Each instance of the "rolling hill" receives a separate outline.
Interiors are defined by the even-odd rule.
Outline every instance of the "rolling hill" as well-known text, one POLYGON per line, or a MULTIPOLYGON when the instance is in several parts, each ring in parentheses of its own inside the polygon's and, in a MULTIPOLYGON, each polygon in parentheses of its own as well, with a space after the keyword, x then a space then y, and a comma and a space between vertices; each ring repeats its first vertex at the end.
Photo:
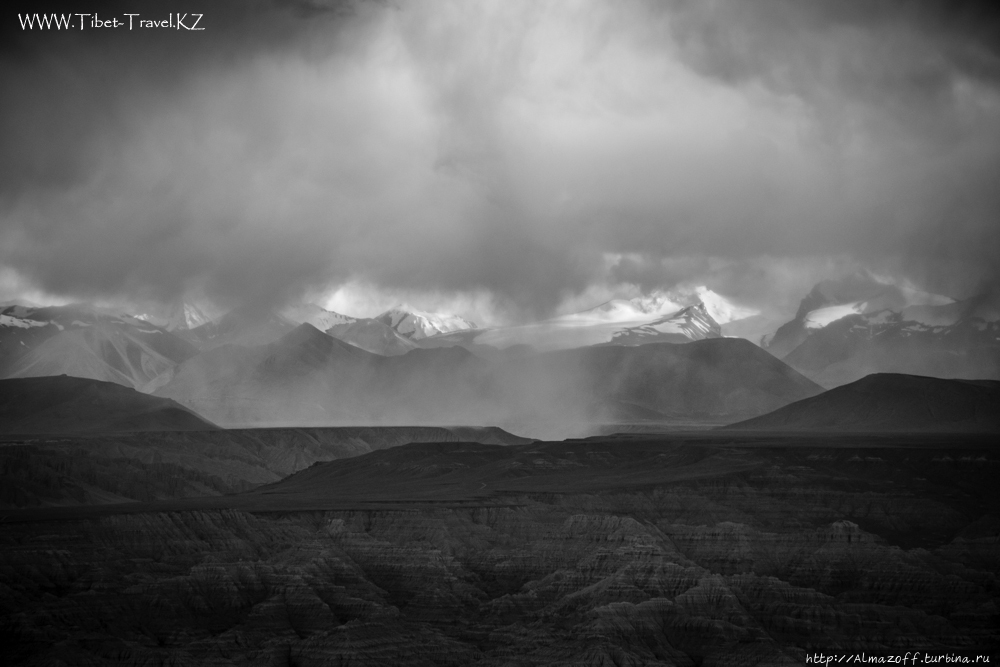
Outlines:
POLYGON ((218 428, 188 409, 171 400, 145 395, 118 384, 62 375, 63 376, 0 380, 0 433, 11 434, 209 430, 218 428))
POLYGON ((786 406, 768 414, 724 427, 735 430, 799 431, 1000 432, 1000 381, 951 380, 910 375, 879 373, 786 406))

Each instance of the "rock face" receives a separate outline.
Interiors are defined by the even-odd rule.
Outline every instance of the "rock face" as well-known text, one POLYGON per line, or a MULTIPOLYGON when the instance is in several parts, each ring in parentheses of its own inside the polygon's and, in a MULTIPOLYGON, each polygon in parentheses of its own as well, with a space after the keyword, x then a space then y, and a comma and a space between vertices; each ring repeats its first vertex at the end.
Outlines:
POLYGON ((1000 381, 951 380, 898 374, 874 374, 855 382, 791 404, 766 415, 723 427, 729 429, 769 430, 881 431, 923 432, 935 431, 1000 433, 1000 381))
POLYGON ((0 380, 0 434, 64 433, 209 430, 219 428, 172 400, 145 395, 115 383, 64 376, 0 380))
POLYGON ((459 347, 413 350, 397 357, 373 355, 304 324, 272 345, 250 348, 226 345, 203 353, 182 364, 157 394, 179 401, 220 424, 228 426, 307 424, 493 424, 534 437, 565 437, 585 431, 590 422, 616 421, 622 411, 668 418, 697 416, 721 419, 755 416, 820 392, 821 388, 753 344, 741 339, 709 339, 686 344, 648 344, 636 347, 606 346, 527 355, 499 361, 486 361, 459 347), (560 423, 550 423, 557 414, 560 423))
POLYGON ((406 446, 316 466, 270 488, 181 508, 98 514, 73 520, 51 514, 36 522, 10 512, 0 536, 0 658, 5 664, 226 665, 645 665, 802 664, 811 652, 884 654, 989 654, 1000 647, 997 574, 1000 569, 1000 502, 991 490, 999 461, 995 452, 972 440, 925 446, 852 446, 814 440, 724 440, 710 435, 682 441, 596 440, 493 448, 466 444, 406 446), (355 507, 316 505, 325 494, 355 507), (423 502, 402 500, 423 488, 423 502), (249 505, 270 498, 271 510, 249 505), (351 492, 337 485, 358 478, 351 492))

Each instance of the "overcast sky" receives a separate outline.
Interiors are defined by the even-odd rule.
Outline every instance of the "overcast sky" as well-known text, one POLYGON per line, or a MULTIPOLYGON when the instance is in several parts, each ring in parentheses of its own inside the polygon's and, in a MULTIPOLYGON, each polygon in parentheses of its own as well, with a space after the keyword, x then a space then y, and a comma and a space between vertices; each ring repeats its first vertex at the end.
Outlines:
POLYGON ((0 300, 22 297, 169 303, 187 295, 226 308, 246 301, 273 303, 305 297, 369 312, 397 299, 497 323, 530 320, 613 296, 702 283, 748 306, 787 313, 817 279, 864 267, 957 298, 999 284, 1000 260, 1000 25, 984 3, 766 0, 666 2, 599 1, 197 2, 29 4, 36 11, 97 12, 100 17, 164 19, 169 12, 204 12, 200 32, 147 29, 22 31, 16 15, 5 15, 0 52, 0 300))

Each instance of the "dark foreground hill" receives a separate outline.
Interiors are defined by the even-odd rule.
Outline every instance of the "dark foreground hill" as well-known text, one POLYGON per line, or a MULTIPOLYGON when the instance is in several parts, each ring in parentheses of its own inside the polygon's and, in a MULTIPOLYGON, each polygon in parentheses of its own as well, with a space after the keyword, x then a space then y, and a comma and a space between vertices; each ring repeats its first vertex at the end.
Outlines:
POLYGON ((910 375, 879 373, 786 406, 768 414, 724 427, 730 429, 781 431, 816 430, 822 431, 979 432, 1000 432, 1000 381, 980 380, 951 380, 910 375))
POLYGON ((60 376, 0 380, 0 433, 9 434, 109 432, 136 431, 173 431, 206 430, 219 428, 172 400, 146 395, 115 383, 60 375, 60 376))
POLYGON ((321 464, 250 493, 147 504, 6 511, 0 538, 0 660, 6 664, 237 665, 569 666, 574 665, 799 665, 815 654, 883 656, 910 653, 958 656, 992 655, 1000 646, 997 574, 1000 500, 994 490, 999 457, 984 436, 856 437, 753 435, 714 431, 655 439, 597 439, 497 447, 458 442, 414 444, 321 464))
POLYGON ((712 339, 683 344, 658 343, 634 347, 593 347, 492 361, 484 360, 460 347, 421 349, 390 357, 367 353, 304 324, 275 343, 260 347, 223 346, 200 354, 179 365, 157 394, 183 403, 217 423, 228 426, 379 424, 494 424, 525 435, 559 437, 586 432, 588 424, 637 419, 662 420, 697 417, 732 420, 758 415, 820 392, 820 387, 748 341, 737 339, 712 339))
POLYGON ((474 442, 498 445, 524 444, 531 441, 494 428, 446 427, 342 427, 334 428, 290 428, 132 433, 30 437, 10 437, 0 444, 0 508, 87 505, 206 496, 245 491, 277 480, 315 464, 415 442, 474 442))

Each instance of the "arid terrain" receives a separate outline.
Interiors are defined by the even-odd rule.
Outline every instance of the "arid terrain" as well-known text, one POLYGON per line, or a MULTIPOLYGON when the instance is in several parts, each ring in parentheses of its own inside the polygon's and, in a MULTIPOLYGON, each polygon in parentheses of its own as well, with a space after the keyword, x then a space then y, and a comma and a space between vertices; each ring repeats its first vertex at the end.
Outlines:
POLYGON ((501 446, 465 442, 409 444, 311 466, 278 482, 242 494, 141 503, 67 506, 4 511, 1 556, 5 661, 24 664, 459 665, 655 665, 800 664, 809 651, 887 653, 987 653, 999 647, 1000 502, 994 486, 1000 460, 989 436, 861 434, 841 436, 714 431, 663 436, 627 436, 501 446))

